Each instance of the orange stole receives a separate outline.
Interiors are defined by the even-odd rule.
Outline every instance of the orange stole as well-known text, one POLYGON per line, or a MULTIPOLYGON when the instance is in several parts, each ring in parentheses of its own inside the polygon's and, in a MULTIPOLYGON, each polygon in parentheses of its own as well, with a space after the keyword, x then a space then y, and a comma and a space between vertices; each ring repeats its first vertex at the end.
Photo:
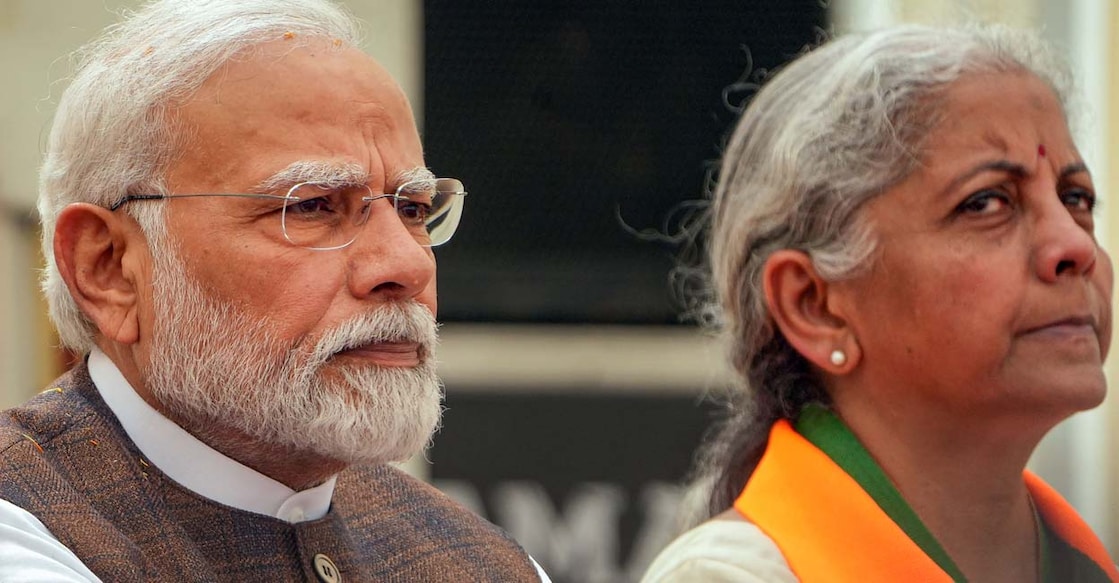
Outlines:
MULTIPOLYGON (((767 448, 757 468, 734 505, 736 510, 774 540, 795 574, 804 583, 827 582, 951 582, 951 578, 930 558, 883 512, 869 495, 829 457, 797 433, 787 421, 781 420, 772 427, 767 448)), ((1024 479, 1039 511, 1054 533, 1094 561, 1115 582, 1119 583, 1119 573, 1103 545, 1070 505, 1055 491, 1030 472, 1024 472, 1024 479)))

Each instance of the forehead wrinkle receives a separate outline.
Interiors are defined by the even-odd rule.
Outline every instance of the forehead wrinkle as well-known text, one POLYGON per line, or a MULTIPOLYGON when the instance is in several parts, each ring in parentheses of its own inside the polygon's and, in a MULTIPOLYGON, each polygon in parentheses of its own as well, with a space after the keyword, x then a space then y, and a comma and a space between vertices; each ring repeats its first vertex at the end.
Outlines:
POLYGON ((992 130, 988 130, 983 133, 982 138, 985 143, 1004 153, 1009 151, 1009 145, 1003 136, 997 132, 992 130))
POLYGON ((302 182, 317 182, 326 184, 332 187, 340 187, 360 185, 366 184, 369 178, 368 173, 360 164, 320 160, 301 160, 292 163, 256 185, 258 189, 264 191, 271 191, 287 188, 302 182))

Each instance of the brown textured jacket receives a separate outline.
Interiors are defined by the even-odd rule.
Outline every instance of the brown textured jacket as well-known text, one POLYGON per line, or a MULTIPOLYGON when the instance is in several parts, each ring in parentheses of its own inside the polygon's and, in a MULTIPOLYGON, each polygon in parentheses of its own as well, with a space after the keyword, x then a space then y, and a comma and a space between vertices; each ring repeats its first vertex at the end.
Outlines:
POLYGON ((191 582, 236 581, 320 581, 314 565, 316 555, 327 555, 345 582, 540 581, 528 555, 502 531, 421 482, 389 466, 350 469, 340 474, 330 510, 322 519, 296 524, 218 504, 181 487, 145 461, 94 387, 84 363, 62 377, 47 391, 0 417, 0 496, 33 514, 105 582, 160 581, 191 582))

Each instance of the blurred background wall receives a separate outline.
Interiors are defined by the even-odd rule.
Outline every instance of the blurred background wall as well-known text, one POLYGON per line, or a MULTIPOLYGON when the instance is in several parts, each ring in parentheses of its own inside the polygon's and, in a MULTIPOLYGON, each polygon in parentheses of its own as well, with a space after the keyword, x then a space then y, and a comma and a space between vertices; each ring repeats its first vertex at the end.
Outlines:
MULTIPOLYGON (((1073 62, 1083 103, 1078 139, 1102 194, 1101 236, 1113 250, 1119 247, 1112 201, 1119 190, 1119 172, 1110 171, 1119 153, 1119 9, 1112 0, 850 0, 702 1, 671 4, 630 1, 428 0, 345 0, 345 4, 366 23, 366 48, 394 74, 413 101, 433 170, 462 177, 471 193, 461 234, 439 254, 443 340, 441 364, 448 391, 447 421, 431 453, 413 469, 515 534, 558 581, 633 581, 678 528, 689 458, 714 410, 702 397, 727 385, 720 350, 692 326, 678 323, 682 307, 670 281, 681 217, 704 192, 706 174, 746 87, 828 31, 860 30, 898 22, 998 21, 1041 29, 1073 62)), ((137 1, 131 0, 0 0, 0 344, 0 405, 11 406, 36 392, 63 367, 36 286, 39 256, 34 208, 38 161, 54 106, 70 72, 69 54, 137 1)), ((1048 437, 1032 464, 1081 510, 1114 552, 1119 551, 1119 407, 1113 397, 1098 410, 1078 416, 1048 437)))

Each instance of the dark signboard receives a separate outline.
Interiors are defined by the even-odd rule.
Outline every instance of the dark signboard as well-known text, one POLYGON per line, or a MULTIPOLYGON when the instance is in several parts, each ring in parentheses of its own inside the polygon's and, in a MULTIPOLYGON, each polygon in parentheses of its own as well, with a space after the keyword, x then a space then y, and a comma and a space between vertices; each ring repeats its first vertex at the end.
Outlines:
POLYGON ((553 392, 483 393, 449 387, 445 423, 430 454, 433 484, 509 531, 546 569, 555 583, 621 583, 638 580, 653 556, 679 532, 684 490, 682 484, 691 466, 693 454, 713 414, 712 407, 685 393, 675 395, 605 394, 574 391, 553 392))
POLYGON ((703 198, 707 175, 738 107, 751 93, 754 81, 817 41, 826 19, 821 0, 426 0, 423 117, 425 156, 433 171, 461 177, 470 192, 462 226, 452 244, 440 249, 440 316, 447 320, 523 322, 677 323, 680 307, 672 301, 669 277, 677 252, 676 245, 636 236, 633 231, 676 233, 683 203, 703 198))

